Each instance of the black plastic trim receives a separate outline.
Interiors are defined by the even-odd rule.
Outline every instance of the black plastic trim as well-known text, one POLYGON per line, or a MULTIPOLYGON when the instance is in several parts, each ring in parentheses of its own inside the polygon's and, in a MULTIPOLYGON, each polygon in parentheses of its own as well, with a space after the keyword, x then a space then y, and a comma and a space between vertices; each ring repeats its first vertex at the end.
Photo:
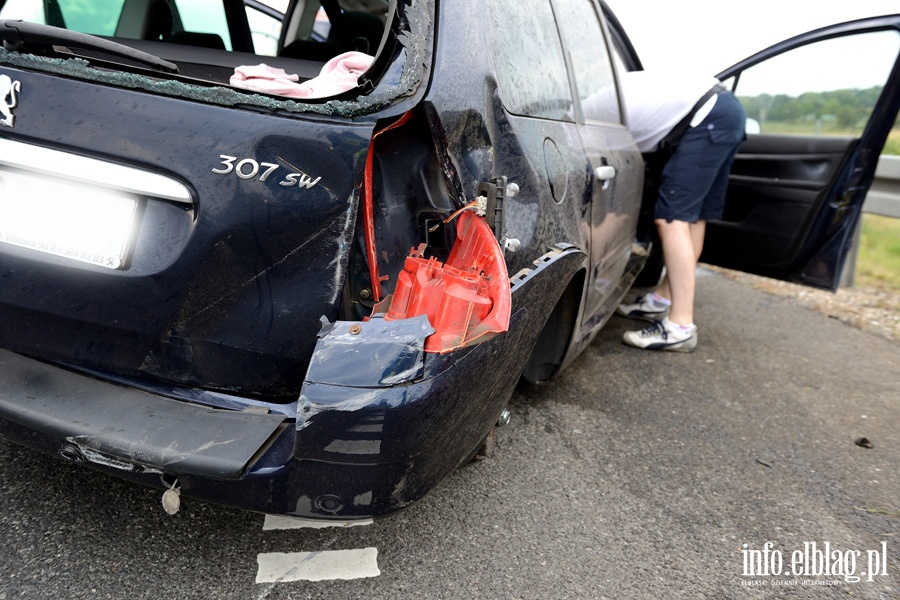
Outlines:
POLYGON ((0 419, 4 419, 68 442, 79 451, 87 449, 129 465, 162 470, 168 473, 232 479, 240 477, 254 456, 265 446, 284 420, 282 415, 212 409, 170 399, 95 379, 7 351, 0 349, 0 419))

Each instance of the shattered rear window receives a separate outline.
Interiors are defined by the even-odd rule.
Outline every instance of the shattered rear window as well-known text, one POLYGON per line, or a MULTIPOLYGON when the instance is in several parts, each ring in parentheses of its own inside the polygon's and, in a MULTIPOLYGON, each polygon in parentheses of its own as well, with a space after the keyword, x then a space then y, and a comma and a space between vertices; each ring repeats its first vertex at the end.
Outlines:
POLYGON ((391 17, 387 0, 341 0, 346 20, 339 35, 328 29, 314 33, 314 24, 322 18, 319 3, 289 3, 272 0, 245 6, 246 26, 230 31, 224 16, 224 0, 154 0, 150 2, 66 0, 48 4, 40 0, 8 0, 0 11, 1 19, 18 19, 88 33, 177 65, 177 75, 153 71, 122 56, 104 54, 104 50, 80 46, 71 39, 41 46, 32 39, 0 51, 0 61, 21 67, 229 106, 252 105, 278 110, 352 116, 369 114, 418 89, 430 62, 433 3, 429 0, 415 0, 400 3, 389 28, 383 22, 391 17), (374 62, 371 54, 353 70, 354 79, 331 85, 328 74, 344 72, 328 64, 373 52, 384 44, 384 58, 374 62), (300 22, 301 28, 291 32, 298 37, 278 42, 282 22, 300 22), (256 68, 251 77, 262 77, 266 86, 247 85, 246 67, 256 68), (289 6, 305 13, 293 21, 279 11, 289 6), (264 10, 265 22, 249 17, 264 10), (275 51, 277 57, 254 53, 256 45, 268 55, 275 51), (302 31, 302 20, 309 18, 309 32, 302 31), (95 68, 94 60, 103 60, 102 69, 95 68), (109 67, 121 63, 121 71, 109 67), (330 85, 311 85, 323 80, 330 85), (385 45, 384 36, 394 41, 385 45), (311 91, 297 92, 298 86, 311 91), (268 86, 270 79, 279 85, 268 86))

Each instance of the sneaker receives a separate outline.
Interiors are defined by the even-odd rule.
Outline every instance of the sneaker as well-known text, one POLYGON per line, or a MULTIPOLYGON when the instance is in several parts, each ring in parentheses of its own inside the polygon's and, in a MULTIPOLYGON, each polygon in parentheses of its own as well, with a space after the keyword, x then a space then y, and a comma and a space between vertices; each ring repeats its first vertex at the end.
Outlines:
POLYGON ((652 293, 638 297, 633 304, 621 304, 616 308, 616 313, 627 318, 646 320, 651 322, 660 320, 664 318, 668 315, 671 305, 662 303, 657 301, 652 293))
POLYGON ((662 321, 655 321, 643 330, 626 332, 623 337, 623 341, 630 346, 642 349, 674 351, 681 352, 691 352, 696 348, 698 336, 696 325, 686 332, 666 319, 662 321))

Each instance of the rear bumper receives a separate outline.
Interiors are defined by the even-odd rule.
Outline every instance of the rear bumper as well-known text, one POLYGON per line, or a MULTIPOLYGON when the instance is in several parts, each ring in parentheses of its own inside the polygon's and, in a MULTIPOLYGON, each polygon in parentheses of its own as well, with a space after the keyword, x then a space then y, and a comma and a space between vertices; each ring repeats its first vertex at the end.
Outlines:
POLYGON ((493 374, 494 380, 482 390, 472 384, 489 346, 483 345, 471 350, 463 360, 435 357, 425 378, 413 384, 387 388, 359 387, 325 383, 307 383, 299 401, 296 421, 279 415, 210 408, 116 385, 5 351, 0 351, 0 436, 110 474, 158 488, 176 483, 184 495, 251 510, 316 518, 362 518, 394 512, 422 497, 466 456, 496 420, 516 380, 512 373, 493 374))
POLYGON ((120 461, 141 472, 168 472, 183 475, 203 475, 231 479, 239 477, 252 458, 277 432, 283 420, 279 415, 217 410, 119 386, 78 374, 0 349, 0 419, 43 436, 65 442, 61 452, 72 459, 120 461), (202 431, 198 431, 197 423, 203 423, 202 431))
POLYGON ((110 383, 6 351, 0 351, 0 436, 123 478, 162 489, 177 481, 183 495, 250 510, 323 519, 367 518, 397 511, 420 499, 472 452, 492 427, 507 402, 540 329, 558 297, 559 280, 567 281, 583 261, 584 253, 570 248, 556 251, 534 269, 513 278, 512 315, 508 332, 476 345, 445 354, 426 354, 421 350, 430 328, 423 317, 392 322, 374 319, 366 323, 333 323, 323 328, 292 419, 281 414, 266 414, 249 407, 245 411, 214 409, 110 383))

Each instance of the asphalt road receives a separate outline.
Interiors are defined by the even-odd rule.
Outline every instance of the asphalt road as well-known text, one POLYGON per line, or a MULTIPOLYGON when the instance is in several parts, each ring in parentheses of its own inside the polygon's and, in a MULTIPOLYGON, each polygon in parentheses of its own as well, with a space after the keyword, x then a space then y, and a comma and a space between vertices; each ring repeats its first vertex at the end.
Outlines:
POLYGON ((0 600, 24 598, 236 598, 495 599, 668 598, 900 598, 900 346, 708 272, 700 281, 698 304, 700 347, 692 354, 651 354, 626 347, 618 341, 630 322, 616 318, 578 361, 550 387, 517 390, 511 404, 513 422, 499 432, 494 457, 456 472, 422 502, 395 517, 363 527, 263 531, 263 517, 186 499, 176 517, 164 515, 157 493, 0 441, 0 600), (324 552, 376 548, 379 576, 345 580, 256 583, 259 555, 277 552, 324 552), (759 556, 774 569, 781 558, 782 576, 745 576, 745 559, 759 556), (829 558, 830 575, 815 576, 811 543, 829 558), (786 577, 783 572, 805 566, 811 575, 786 577), (853 443, 863 436, 874 446, 866 449, 853 443), (866 569, 879 574, 852 581, 866 569))

